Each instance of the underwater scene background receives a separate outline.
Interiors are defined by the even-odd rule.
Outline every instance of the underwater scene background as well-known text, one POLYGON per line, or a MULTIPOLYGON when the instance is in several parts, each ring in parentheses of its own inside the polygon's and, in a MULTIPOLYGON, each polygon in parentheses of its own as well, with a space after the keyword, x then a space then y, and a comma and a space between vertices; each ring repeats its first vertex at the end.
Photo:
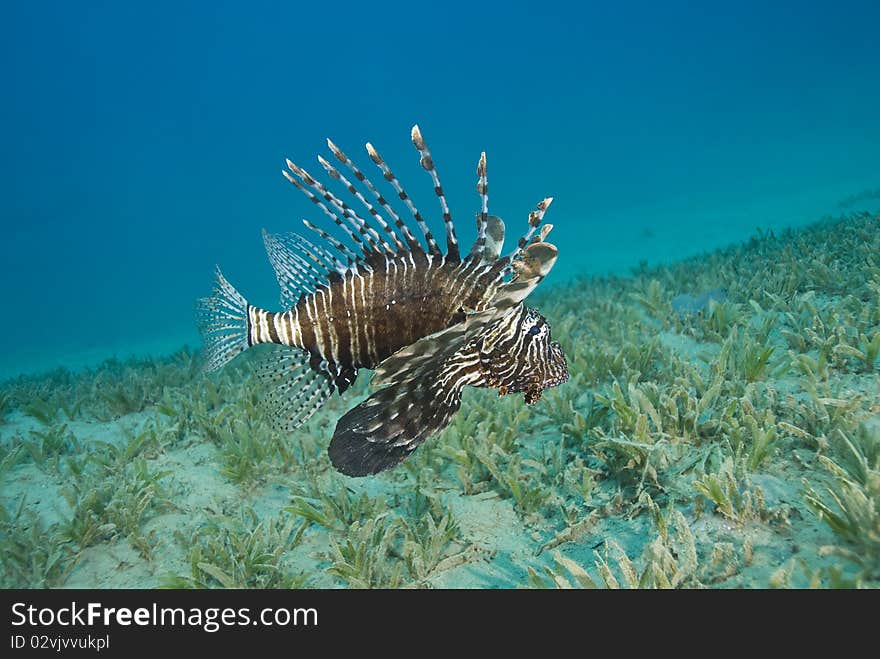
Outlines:
POLYGON ((0 343, 0 585, 7 587, 877 587, 880 583, 880 94, 876 2, 618 3, 613 7, 568 3, 342 3, 330 11, 317 5, 209 3, 49 3, 4 7, 0 43, 5 80, 0 188, 0 292, 5 300, 0 343), (548 319, 567 356, 571 379, 532 405, 485 390, 468 390, 453 424, 394 470, 369 478, 351 479, 332 471, 325 449, 339 417, 370 390, 365 376, 291 435, 275 432, 260 410, 251 357, 242 356, 215 375, 201 372, 194 301, 209 292, 216 262, 255 305, 277 309, 278 291, 259 231, 290 232, 320 212, 279 175, 286 156, 308 164, 329 136, 365 168, 364 141, 375 143, 440 236, 443 224, 408 134, 416 122, 429 140, 464 245, 474 240, 475 166, 481 150, 488 152, 491 206, 516 236, 537 201, 549 195, 559 262, 528 300, 548 319))

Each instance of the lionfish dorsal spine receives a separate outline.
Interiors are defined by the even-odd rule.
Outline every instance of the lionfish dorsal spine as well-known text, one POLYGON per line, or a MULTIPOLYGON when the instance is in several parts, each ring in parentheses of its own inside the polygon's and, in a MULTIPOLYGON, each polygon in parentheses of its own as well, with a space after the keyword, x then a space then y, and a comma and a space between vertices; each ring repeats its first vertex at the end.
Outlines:
POLYGON ((528 220, 529 227, 526 233, 519 239, 516 249, 509 257, 511 260, 520 255, 523 250, 542 223, 545 213, 553 201, 553 197, 547 197, 536 205, 536 210, 530 212, 528 220))
MULTIPOLYGON (((376 241, 381 243, 386 252, 393 255, 406 250, 405 246, 397 235, 375 208, 367 201, 359 190, 336 168, 322 157, 318 156, 319 161, 331 177, 339 181, 346 186, 348 192, 361 202, 388 237, 394 244, 394 248, 371 227, 367 224, 366 220, 360 220, 376 241)), ((327 144, 333 144, 329 139, 327 144)))
POLYGON ((366 146, 367 151, 371 159, 381 170, 385 179, 392 185, 397 193, 399 198, 403 201, 418 224, 422 232, 428 247, 428 254, 432 256, 442 256, 442 253, 427 224, 394 174, 387 164, 372 144, 368 142, 366 146))
MULTIPOLYGON (((346 245, 306 219, 301 220, 306 227, 317 234, 322 240, 336 248, 345 259, 345 261, 340 261, 333 253, 326 252, 327 255, 332 257, 335 268, 338 272, 343 272, 354 269, 361 259, 346 245)), ((366 263, 365 267, 370 267, 366 263)))
MULTIPOLYGON (((376 232, 366 224, 365 220, 359 216, 349 207, 347 203, 328 190, 324 185, 312 177, 304 169, 298 168, 308 177, 306 181, 308 185, 318 192, 335 210, 341 214, 348 224, 358 234, 354 234, 346 228, 346 231, 362 250, 363 255, 367 257, 371 254, 384 254, 384 249, 380 249, 377 243, 382 241, 376 232)), ((326 168, 330 165, 322 157, 318 156, 319 163, 326 168)), ((389 253, 394 254, 393 250, 387 245, 389 253)))
POLYGON ((418 126, 414 125, 411 132, 411 139, 420 156, 420 164, 431 176, 434 187, 434 191, 439 200, 447 238, 447 252, 446 257, 448 261, 455 262, 460 260, 460 256, 457 238, 451 214, 434 161, 418 126))
MULTIPOLYGON (((408 245, 410 250, 422 251, 421 245, 401 218, 366 175, 328 138, 327 143, 336 158, 347 166, 358 181, 362 182, 376 199, 378 204, 387 212, 397 230, 401 232, 408 245)), ((382 226, 387 226, 389 231, 400 248, 405 249, 401 244, 398 236, 378 213, 373 206, 363 199, 371 213, 382 226)))
MULTIPOLYGON (((356 225, 362 236, 369 241, 374 252, 379 253, 387 253, 393 255, 396 253, 389 243, 363 218, 342 199, 332 193, 328 192, 332 199, 335 207, 346 217, 351 219, 356 225)), ((322 166, 332 178, 341 182, 343 178, 342 174, 330 163, 322 156, 318 154, 317 159, 322 166)), ((350 189, 354 187, 349 184, 350 189)))
POLYGON ((290 236, 293 243, 298 246, 294 251, 298 249, 308 256, 312 263, 323 270, 324 274, 318 278, 318 284, 326 283, 328 276, 334 272, 341 275, 348 271, 351 266, 339 260, 334 253, 321 245, 317 245, 301 235, 292 232, 286 235, 290 236))
MULTIPOLYGON (((319 198, 285 171, 286 178, 293 183, 337 225, 343 230, 352 242, 361 248, 363 254, 367 256, 375 245, 369 247, 365 244, 358 225, 353 219, 344 213, 345 221, 323 203, 319 198)), ((336 208, 340 209, 335 197, 305 170, 287 158, 286 163, 289 169, 307 186, 319 193, 323 199, 336 208)), ((346 253, 351 255, 356 262, 360 257, 346 247, 346 253)))
POLYGON ((481 207, 477 217, 477 237, 466 260, 468 264, 481 261, 485 251, 488 220, 488 182, 486 153, 484 150, 481 154, 477 167, 477 184, 476 188, 481 200, 480 207, 481 207))

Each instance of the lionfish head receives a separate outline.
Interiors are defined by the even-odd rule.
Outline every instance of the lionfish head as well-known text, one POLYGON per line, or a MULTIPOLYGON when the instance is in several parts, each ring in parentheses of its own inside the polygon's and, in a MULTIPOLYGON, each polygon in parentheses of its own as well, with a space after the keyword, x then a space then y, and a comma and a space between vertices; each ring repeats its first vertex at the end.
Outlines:
POLYGON ((515 325, 516 330, 508 340, 499 343, 494 350, 489 364, 490 384, 497 387, 501 395, 512 393, 523 392, 526 404, 532 404, 539 400, 544 390, 562 384, 568 380, 569 374, 566 359, 559 343, 551 340, 551 329, 545 318, 534 309, 526 308, 522 317, 522 322, 515 325))

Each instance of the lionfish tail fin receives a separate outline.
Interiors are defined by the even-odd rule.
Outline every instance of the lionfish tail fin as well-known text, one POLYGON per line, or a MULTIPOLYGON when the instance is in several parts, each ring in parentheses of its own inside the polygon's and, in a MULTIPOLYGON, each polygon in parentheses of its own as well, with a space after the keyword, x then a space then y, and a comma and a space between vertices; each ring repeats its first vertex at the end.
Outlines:
POLYGON ((329 457, 335 469, 348 476, 366 476, 386 470, 402 462, 423 442, 446 427, 461 406, 461 386, 441 383, 435 371, 414 379, 402 381, 380 390, 346 413, 339 421, 328 449, 329 457))
POLYGON ((203 339, 204 362, 203 367, 205 371, 213 371, 219 369, 241 352, 248 348, 248 317, 249 305, 245 298, 226 280, 218 266, 216 270, 216 278, 212 295, 199 300, 197 304, 197 323, 203 339))

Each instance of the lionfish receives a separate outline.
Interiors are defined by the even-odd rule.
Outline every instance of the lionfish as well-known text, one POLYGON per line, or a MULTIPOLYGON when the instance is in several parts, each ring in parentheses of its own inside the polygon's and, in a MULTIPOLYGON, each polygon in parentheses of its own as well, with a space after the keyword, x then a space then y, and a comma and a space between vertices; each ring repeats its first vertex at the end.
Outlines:
POLYGON ((522 391, 527 405, 538 401, 543 390, 568 380, 567 364, 560 345, 552 340, 547 319, 521 302, 549 272, 557 258, 557 247, 544 241, 553 225, 541 223, 553 198, 545 198, 528 217, 528 229, 508 255, 500 256, 506 227, 499 217, 489 214, 486 154, 480 155, 477 172, 481 210, 476 214, 477 238, 466 256, 461 254, 452 217, 432 156, 417 125, 410 134, 422 167, 431 176, 445 226, 446 250, 443 254, 425 220, 384 159, 369 142, 367 153, 418 225, 425 246, 368 177, 329 139, 327 145, 340 166, 317 156, 326 173, 348 191, 371 218, 367 220, 304 169, 288 160, 284 176, 303 193, 348 237, 348 245, 307 220, 302 221, 320 240, 292 233, 262 236, 281 289, 282 312, 271 312, 251 305, 224 277, 218 266, 213 296, 199 300, 199 325, 204 338, 207 370, 218 369, 247 348, 266 343, 278 345, 256 370, 268 389, 264 399, 278 428, 289 432, 300 426, 336 391, 341 395, 353 384, 360 368, 375 369, 371 384, 379 389, 340 418, 328 450, 333 467, 347 475, 360 476, 377 473, 403 461, 424 441, 447 426, 460 407, 463 386, 496 388, 501 395, 522 391), (343 167, 361 184, 363 192, 340 171, 343 167))

